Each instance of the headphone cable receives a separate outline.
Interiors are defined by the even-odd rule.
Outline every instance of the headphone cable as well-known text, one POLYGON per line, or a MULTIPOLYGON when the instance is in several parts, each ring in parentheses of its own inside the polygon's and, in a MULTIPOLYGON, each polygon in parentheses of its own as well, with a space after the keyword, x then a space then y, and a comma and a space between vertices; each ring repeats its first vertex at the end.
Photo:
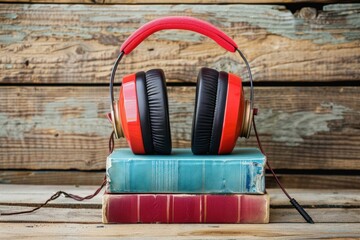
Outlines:
MULTIPOLYGON (((310 216, 305 210, 295 199, 290 196, 286 190, 282 185, 280 181, 275 173, 272 168, 268 160, 269 159, 266 159, 266 164, 268 168, 272 174, 275 179, 275 180, 280 188, 290 201, 290 202, 294 207, 302 216, 308 223, 314 224, 314 222, 310 216)), ((255 119, 255 115, 257 115, 258 111, 259 110, 255 108, 253 113, 252 120, 254 130, 258 146, 262 154, 267 158, 267 155, 265 153, 262 147, 258 133, 256 127, 255 119)))
MULTIPOLYGON (((106 174, 101 185, 94 193, 84 197, 62 191, 58 191, 54 194, 42 204, 30 210, 24 211, 14 212, 4 213, 0 213, 0 216, 4 216, 15 215, 30 213, 34 212, 39 209, 47 205, 49 202, 54 200, 58 198, 63 194, 66 198, 70 198, 77 201, 89 200, 95 197, 103 189, 106 184, 106 174)), ((110 135, 108 144, 109 154, 113 153, 114 147, 114 131, 112 131, 111 135, 110 135)))

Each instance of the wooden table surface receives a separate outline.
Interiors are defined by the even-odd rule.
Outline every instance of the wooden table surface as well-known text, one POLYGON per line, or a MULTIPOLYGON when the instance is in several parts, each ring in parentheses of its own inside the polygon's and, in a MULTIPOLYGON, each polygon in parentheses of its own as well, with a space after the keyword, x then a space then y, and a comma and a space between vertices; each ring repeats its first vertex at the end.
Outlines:
MULTIPOLYGON (((277 189, 269 189, 271 200, 270 224, 255 224, 247 225, 225 224, 139 224, 128 225, 102 224, 101 215, 101 194, 86 202, 78 202, 62 197, 49 204, 46 208, 41 209, 34 213, 21 215, 7 216, 0 216, 0 239, 19 239, 24 237, 45 239, 54 238, 70 238, 75 239, 92 237, 97 239, 108 238, 119 238, 119 237, 140 239, 149 238, 176 238, 197 239, 201 238, 212 239, 222 238, 229 239, 239 238, 250 239, 255 239, 267 237, 282 239, 325 238, 360 238, 360 190, 313 190, 289 189, 289 191, 306 209, 310 213, 316 224, 312 225, 304 223, 302 217, 292 208, 283 194, 277 189)), ((84 196, 93 192, 97 186, 65 186, 53 185, 49 186, 27 185, 8 185, 2 184, 0 188, 0 213, 27 209, 45 201, 50 195, 59 190, 67 191, 84 196)))

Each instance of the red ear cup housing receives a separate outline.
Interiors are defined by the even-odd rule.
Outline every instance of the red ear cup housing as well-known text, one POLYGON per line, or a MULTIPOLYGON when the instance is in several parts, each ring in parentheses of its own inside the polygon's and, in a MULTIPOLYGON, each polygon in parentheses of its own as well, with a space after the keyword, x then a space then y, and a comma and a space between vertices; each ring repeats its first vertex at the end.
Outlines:
POLYGON ((242 118, 244 109, 244 98, 242 88, 241 79, 235 75, 224 72, 219 72, 213 69, 207 68, 202 68, 198 76, 193 124, 192 135, 192 150, 194 154, 230 154, 236 144, 236 140, 239 135, 242 122, 242 118))
POLYGON ((160 69, 154 69, 147 72, 141 72, 124 77, 122 86, 120 90, 120 114, 125 136, 132 150, 136 154, 171 154, 171 139, 169 119, 168 108, 168 101, 166 89, 164 72, 160 69))
POLYGON ((120 87, 119 104, 118 103, 119 109, 120 117, 124 134, 130 147, 135 154, 145 154, 145 151, 143 143, 138 106, 138 102, 136 88, 136 74, 131 74, 124 77, 122 82, 122 86, 120 87))
POLYGON ((243 123, 243 118, 245 110, 245 100, 243 91, 241 78, 233 74, 229 73, 228 76, 228 88, 226 104, 225 109, 223 126, 221 139, 219 149, 219 154, 226 154, 231 153, 234 148, 236 144, 237 139, 240 135, 241 127, 243 123))

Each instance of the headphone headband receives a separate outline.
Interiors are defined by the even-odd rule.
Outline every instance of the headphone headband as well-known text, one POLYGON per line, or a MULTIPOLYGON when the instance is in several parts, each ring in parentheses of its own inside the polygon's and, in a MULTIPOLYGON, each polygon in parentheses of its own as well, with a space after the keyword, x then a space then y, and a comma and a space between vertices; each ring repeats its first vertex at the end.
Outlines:
POLYGON ((228 51, 235 52, 238 47, 234 40, 227 35, 222 31, 211 24, 207 22, 191 17, 177 17, 173 16, 171 17, 165 17, 153 20, 145 24, 131 34, 121 46, 120 51, 126 55, 130 53, 144 40, 149 36, 158 31, 169 29, 176 29, 187 30, 199 33, 204 35, 212 39, 222 47, 228 51))

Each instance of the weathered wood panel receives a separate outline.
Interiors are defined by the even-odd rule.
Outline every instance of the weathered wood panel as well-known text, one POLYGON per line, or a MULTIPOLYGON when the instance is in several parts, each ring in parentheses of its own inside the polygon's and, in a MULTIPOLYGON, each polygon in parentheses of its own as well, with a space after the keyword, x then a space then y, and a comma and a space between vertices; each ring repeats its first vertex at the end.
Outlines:
MULTIPOLYGON (((294 14, 284 6, 274 5, 160 5, 79 5, 23 4, 0 4, 0 83, 108 83, 111 67, 118 53, 120 44, 136 29, 147 21, 166 15, 185 15, 197 17, 211 22, 233 37, 250 61, 256 81, 353 81, 360 80, 359 60, 360 56, 360 4, 340 4, 324 6, 323 10, 308 8, 300 9, 294 14)), ((240 59, 237 55, 226 53, 210 40, 190 32, 167 31, 156 34, 143 43, 134 53, 125 58, 119 74, 126 74, 155 67, 163 68, 169 81, 194 82, 198 71, 201 65, 238 73, 246 76, 243 64, 239 64, 240 59)))
POLYGON ((24 171, 4 170, 0 171, 0 184, 22 184, 51 185, 55 185, 60 182, 64 185, 91 185, 100 186, 103 180, 105 173, 105 168, 102 172, 93 172, 73 171, 67 170, 69 171, 24 171))
MULTIPOLYGON (((347 1, 331 0, 196 0, 177 0, 173 1, 167 0, 153 0, 149 1, 145 0, 104 0, 104 3, 119 4, 129 4, 148 3, 146 4, 153 3, 184 3, 190 3, 205 4, 212 3, 216 4, 235 3, 269 3, 267 4, 274 3, 333 3, 338 2, 342 3, 347 2, 357 2, 354 0, 347 1)), ((31 0, 26 0, 29 1, 31 0)))
MULTIPOLYGON (((292 188, 315 189, 360 189, 360 176, 335 175, 315 175, 303 174, 299 175, 289 174, 278 174, 278 177, 283 185, 288 188, 292 188)), ((266 179, 266 188, 277 188, 278 186, 271 174, 267 174, 266 179)), ((23 183, 25 181, 19 181, 19 183, 23 183)))
MULTIPOLYGON (((104 169, 107 154, 108 136, 112 129, 104 114, 109 111, 108 87, 0 87, 0 169, 81 169, 85 170, 96 169, 104 169)), ((359 87, 258 87, 256 91, 256 104, 260 111, 256 119, 263 144, 274 167, 284 169, 360 169, 360 128, 359 87)), ((189 147, 190 143, 195 87, 168 87, 173 147, 189 147)), ((255 138, 252 137, 246 141, 240 139, 237 146, 256 146, 255 138)), ((126 147, 125 139, 116 142, 116 147, 126 147)))
MULTIPOLYGON (((290 195, 294 198, 300 203, 305 206, 312 208, 317 208, 321 207, 325 208, 330 207, 340 207, 355 208, 359 206, 360 199, 359 190, 354 189, 350 190, 318 189, 288 189, 288 192, 292 194, 290 195)), ((289 206, 289 200, 282 192, 279 188, 273 189, 269 188, 271 189, 267 189, 271 197, 271 205, 274 207, 284 206, 289 206)))
MULTIPOLYGON (((44 186, 38 185, 25 185, 1 184, 0 193, 0 205, 32 206, 41 203, 45 200, 52 194, 59 190, 61 190, 82 196, 91 194, 96 190, 97 186, 79 186, 57 185, 48 185, 44 186)), ((360 202, 360 190, 342 190, 326 189, 322 190, 308 189, 287 189, 290 194, 299 202, 305 206, 312 208, 324 207, 325 208, 329 207, 340 208, 338 207, 354 208, 358 207, 360 202)), ((64 207, 75 208, 80 204, 82 208, 100 208, 102 191, 98 196, 90 200, 82 202, 72 201, 74 200, 62 197, 53 202, 49 203, 50 206, 57 207, 64 207)), ((289 207, 289 201, 280 189, 273 189, 271 188, 266 190, 270 194, 271 200, 271 206, 275 208, 289 207)))
MULTIPOLYGON (((359 201, 360 199, 359 190, 311 190, 289 189, 289 191, 307 210, 312 216, 316 223, 320 223, 325 222, 329 223, 334 222, 360 222, 359 201)), ((18 216, 0 216, 0 222, 45 222, 57 223, 61 222, 68 223, 101 223, 101 193, 92 200, 82 202, 78 202, 62 197, 52 202, 45 208, 40 210, 35 213, 18 216)), ((95 187, 87 186, 76 187, 72 186, 42 186, 20 185, 0 185, 0 212, 5 212, 25 210, 35 206, 43 202, 54 192, 61 189, 65 191, 84 196, 89 194, 95 191, 95 187)), ((271 222, 281 222, 292 223, 303 222, 303 220, 296 210, 290 207, 290 203, 280 190, 276 189, 269 189, 268 191, 271 197, 271 211, 270 218, 271 222)))
POLYGON ((25 236, 29 238, 40 239, 61 238, 94 238, 98 239, 102 238, 111 239, 127 238, 140 239, 198 239, 202 238, 207 239, 217 239, 221 238, 234 239, 287 239, 357 239, 360 235, 358 230, 360 226, 360 223, 341 223, 304 225, 304 223, 266 224, 247 224, 243 225, 235 224, 224 224, 220 225, 216 224, 143 224, 140 226, 137 224, 110 224, 106 225, 100 224, 75 224, 43 223, 45 224, 33 223, 20 224, 12 223, 0 223, 0 235, 10 239, 20 239, 25 236))
MULTIPOLYGON (((105 172, 98 172, 76 171, 28 171, 4 170, 0 172, 0 184, 27 184, 50 185, 54 185, 60 182, 64 185, 91 185, 98 186, 102 183, 105 172)), ((288 188, 317 189, 360 189, 360 176, 334 175, 315 175, 303 174, 299 175, 295 174, 278 174, 278 176, 284 186, 288 188)), ((277 185, 271 174, 266 174, 266 188, 277 188, 277 185)))
POLYGON ((344 1, 334 0, 172 0, 174 1, 166 0, 150 0, 152 1, 144 0, 1 0, 0 2, 6 2, 29 3, 70 3, 75 4, 79 3, 84 4, 90 3, 95 4, 173 4, 178 3, 183 4, 187 3, 194 4, 226 4, 233 3, 231 4, 238 3, 254 3, 258 4, 263 3, 263 4, 280 3, 334 3, 338 2, 342 3, 347 2, 358 2, 355 0, 348 0, 344 1))
POLYGON ((15 3, 13 2, 20 3, 63 3, 80 4, 102 4, 106 1, 104 0, 1 0, 0 2, 5 2, 15 3))
MULTIPOLYGON (((100 207, 95 209, 93 208, 88 209, 86 208, 56 208, 52 207, 50 208, 43 208, 32 214, 26 214, 22 216, 0 216, 0 222, 22 222, 53 223, 94 223, 101 224, 102 222, 101 215, 102 217, 102 211, 100 207)), ((6 212, 25 211, 31 209, 31 207, 13 206, 6 206, 0 205, 0 212, 6 212)), ((277 215, 282 214, 279 210, 277 215)))
POLYGON ((13 2, 20 3, 64 3, 81 4, 103 4, 105 0, 1 0, 0 3, 2 2, 6 2, 15 3, 13 2))
MULTIPOLYGON (((24 216, 0 216, 0 223, 7 222, 48 223, 71 223, 102 224, 102 213, 99 205, 99 209, 89 208, 83 208, 79 207, 75 208, 57 208, 53 207, 40 209, 36 213, 23 215, 24 216)), ((314 220, 317 224, 322 223, 360 223, 360 208, 328 208, 324 209, 318 208, 320 209, 307 209, 308 213, 312 215, 314 220)), ((295 209, 277 208, 272 208, 270 211, 270 223, 304 223, 303 219, 295 209)), ((0 212, 8 212, 23 211, 31 209, 31 207, 13 206, 6 206, 0 205, 0 212)))
MULTIPOLYGON (((51 195, 60 190, 81 196, 85 196, 94 193, 98 186, 85 186, 51 185, 42 186, 38 185, 24 185, 4 184, 0 184, 0 205, 4 205, 11 206, 9 205, 24 206, 34 206, 42 203, 51 196, 51 195)), ((101 208, 102 200, 102 196, 104 193, 104 188, 99 194, 92 199, 85 201, 79 202, 69 198, 61 197, 49 203, 49 206, 53 207, 66 208, 74 208, 78 207, 81 208, 101 208)), ((353 191, 345 191, 345 196, 348 196, 350 192, 355 192, 353 191)), ((350 204, 354 204, 354 201, 350 201, 350 204)), ((330 191, 324 191, 328 193, 330 191)))
MULTIPOLYGON (((313 219, 316 224, 323 223, 338 223, 342 222, 347 223, 360 223, 360 208, 325 208, 327 209, 319 208, 313 209, 306 209, 313 219)), ((291 208, 289 209, 270 209, 270 223, 295 223, 304 222, 304 221, 297 211, 296 209, 291 208)))

